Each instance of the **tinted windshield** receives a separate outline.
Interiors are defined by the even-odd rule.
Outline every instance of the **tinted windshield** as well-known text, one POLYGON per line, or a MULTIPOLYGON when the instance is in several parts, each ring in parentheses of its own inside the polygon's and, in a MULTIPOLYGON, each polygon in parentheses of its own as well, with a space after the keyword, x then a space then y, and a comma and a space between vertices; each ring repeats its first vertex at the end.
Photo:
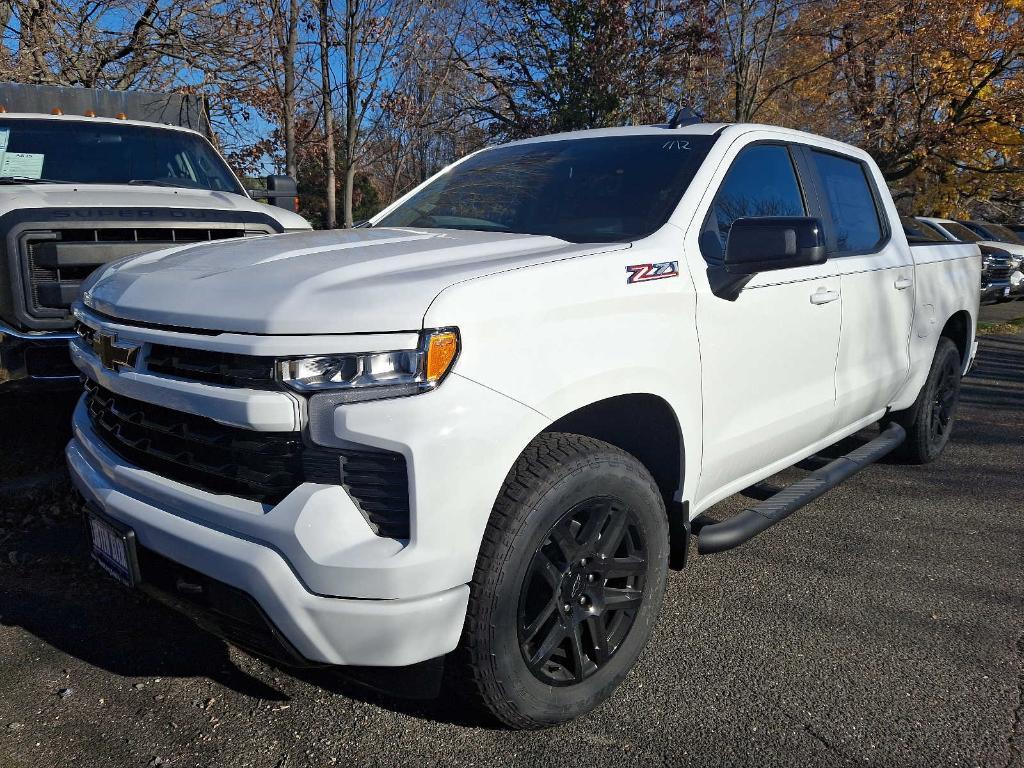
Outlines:
POLYGON ((666 135, 609 137, 529 143, 487 150, 471 157, 421 190, 375 225, 476 230, 552 236, 574 242, 604 242, 632 240, 649 235, 665 223, 715 140, 709 136, 666 135))
POLYGON ((909 241, 914 242, 946 242, 946 239, 939 233, 923 223, 909 216, 901 217, 901 221, 905 233, 909 241))
POLYGON ((992 235, 994 239, 1004 242, 1018 244, 1022 242, 1017 234, 1002 225, 988 223, 984 223, 983 226, 986 231, 992 235))
POLYGON ((954 222, 948 222, 944 221, 939 223, 941 227, 946 230, 959 241, 972 243, 984 239, 976 233, 964 225, 954 222))
POLYGON ((59 182, 115 184, 144 183, 239 193, 244 193, 225 163, 205 140, 193 134, 176 130, 96 122, 0 118, 0 178, 42 179, 59 182))

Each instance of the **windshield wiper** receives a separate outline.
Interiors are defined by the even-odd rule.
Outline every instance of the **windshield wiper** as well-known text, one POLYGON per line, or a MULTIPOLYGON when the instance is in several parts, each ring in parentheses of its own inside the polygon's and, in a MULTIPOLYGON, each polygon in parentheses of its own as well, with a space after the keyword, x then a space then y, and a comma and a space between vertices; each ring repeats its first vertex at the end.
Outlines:
POLYGON ((141 185, 165 187, 202 190, 206 188, 194 185, 190 185, 155 179, 133 179, 126 182, 130 185, 141 185))
POLYGON ((19 176, 2 176, 0 179, 0 185, 49 183, 56 184, 83 184, 91 182, 80 182, 65 180, 19 176))

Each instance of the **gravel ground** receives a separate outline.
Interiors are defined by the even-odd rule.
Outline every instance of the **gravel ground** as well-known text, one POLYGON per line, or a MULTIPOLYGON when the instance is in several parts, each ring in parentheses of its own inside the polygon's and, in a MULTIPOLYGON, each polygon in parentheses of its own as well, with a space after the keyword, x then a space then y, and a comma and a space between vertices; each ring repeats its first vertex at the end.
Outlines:
MULTIPOLYGON (((1024 677, 1024 334, 984 339, 979 364, 966 383, 955 439, 939 463, 921 468, 877 464, 735 552, 691 559, 686 571, 671 574, 659 626, 639 665, 609 703, 577 722, 545 732, 513 733, 490 727, 452 701, 409 701, 375 694, 334 673, 293 675, 230 648, 175 614, 117 587, 88 563, 74 504, 59 473, 69 399, 0 405, 0 768, 52 768, 56 766, 255 766, 270 768, 342 765, 764 765, 993 766, 1023 768, 1022 684, 1024 677)), ((710 511, 718 518, 741 508, 747 500, 737 495, 710 511)), ((1000 314, 1024 315, 1024 303, 996 306, 1000 314)), ((784 483, 794 471, 769 482, 784 483)))

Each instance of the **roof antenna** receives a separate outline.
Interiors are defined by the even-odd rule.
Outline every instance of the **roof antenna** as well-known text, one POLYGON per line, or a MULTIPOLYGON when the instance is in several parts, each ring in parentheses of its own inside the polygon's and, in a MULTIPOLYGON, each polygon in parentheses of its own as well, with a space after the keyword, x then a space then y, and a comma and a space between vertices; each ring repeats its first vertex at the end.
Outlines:
POLYGON ((703 122, 703 116, 688 107, 684 106, 676 110, 669 123, 669 128, 674 129, 681 126, 690 125, 703 122))

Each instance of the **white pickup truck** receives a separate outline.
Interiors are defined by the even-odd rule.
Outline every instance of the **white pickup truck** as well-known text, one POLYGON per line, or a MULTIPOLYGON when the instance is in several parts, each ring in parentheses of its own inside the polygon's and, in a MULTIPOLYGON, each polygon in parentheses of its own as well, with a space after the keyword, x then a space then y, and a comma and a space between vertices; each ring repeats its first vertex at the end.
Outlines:
POLYGON ((307 221, 294 212, 295 184, 289 177, 268 176, 268 186, 288 187, 290 194, 277 195, 274 189, 259 194, 275 196, 275 206, 253 201, 225 161, 202 133, 189 129, 189 97, 137 92, 120 92, 0 83, 0 394, 59 386, 78 387, 79 373, 68 358, 67 347, 74 334, 71 307, 86 276, 101 265, 132 254, 164 249, 172 245, 311 229, 307 221), (151 115, 180 124, 127 119, 139 115, 151 115))
POLYGON ((450 679, 509 727, 540 727, 576 717, 608 697, 641 654, 657 615, 668 568, 683 565, 693 524, 699 553, 718 552, 740 544, 893 449, 909 462, 932 462, 950 439, 961 379, 974 358, 980 260, 976 245, 950 243, 909 246, 879 170, 865 152, 821 137, 767 126, 692 124, 596 130, 538 138, 480 151, 447 168, 355 231, 294 234, 176 248, 111 263, 85 285, 72 357, 88 380, 66 453, 74 483, 87 499, 95 558, 115 576, 180 605, 246 649, 295 664, 404 666, 443 656, 450 679), (860 447, 735 517, 698 528, 700 514, 722 499, 877 423, 882 427, 860 447))

